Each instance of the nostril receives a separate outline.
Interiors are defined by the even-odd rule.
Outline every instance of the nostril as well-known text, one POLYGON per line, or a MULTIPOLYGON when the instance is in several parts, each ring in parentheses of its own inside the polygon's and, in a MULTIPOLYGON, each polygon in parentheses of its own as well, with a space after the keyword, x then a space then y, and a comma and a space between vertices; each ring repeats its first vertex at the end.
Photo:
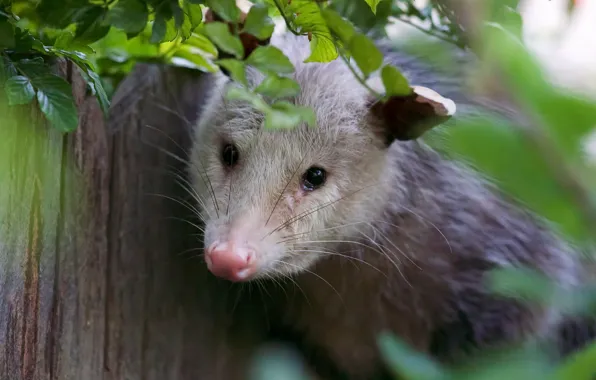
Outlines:
POLYGON ((207 267, 214 275, 233 281, 238 281, 246 279, 255 271, 255 250, 253 249, 232 244, 222 243, 224 244, 213 244, 209 246, 205 253, 205 259, 207 267))

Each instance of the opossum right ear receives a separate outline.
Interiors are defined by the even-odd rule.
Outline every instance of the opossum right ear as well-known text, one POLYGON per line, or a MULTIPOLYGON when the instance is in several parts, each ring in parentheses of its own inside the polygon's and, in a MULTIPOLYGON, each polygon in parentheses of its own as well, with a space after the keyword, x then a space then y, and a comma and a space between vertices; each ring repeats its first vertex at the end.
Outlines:
MULTIPOLYGON (((382 135, 388 146, 395 140, 407 141, 417 139, 429 130, 443 123, 452 117, 456 110, 456 104, 450 99, 446 98, 429 88, 420 86, 412 86, 410 94, 402 95, 396 95, 377 100, 371 100, 370 110, 374 116, 381 123, 380 128, 376 128, 376 132, 382 135)), ((378 82, 371 87, 380 87, 378 82)))

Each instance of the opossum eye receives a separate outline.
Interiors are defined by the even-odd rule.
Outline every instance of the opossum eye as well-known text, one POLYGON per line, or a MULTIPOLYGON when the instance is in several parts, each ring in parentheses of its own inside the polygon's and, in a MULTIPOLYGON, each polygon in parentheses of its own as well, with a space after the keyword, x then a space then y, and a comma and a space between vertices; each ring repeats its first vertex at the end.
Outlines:
POLYGON ((230 167, 235 165, 239 157, 239 153, 237 148, 232 144, 227 144, 223 147, 221 159, 223 164, 230 167))
POLYGON ((304 173, 302 181, 303 183, 302 185, 304 189, 310 191, 314 190, 318 188, 324 184, 326 179, 326 172, 324 169, 317 167, 311 167, 304 173))

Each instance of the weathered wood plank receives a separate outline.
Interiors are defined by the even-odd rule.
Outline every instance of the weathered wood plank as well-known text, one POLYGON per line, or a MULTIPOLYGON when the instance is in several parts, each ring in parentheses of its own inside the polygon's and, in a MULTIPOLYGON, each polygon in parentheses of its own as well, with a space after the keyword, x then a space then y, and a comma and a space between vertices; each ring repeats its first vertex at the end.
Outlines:
MULTIPOLYGON (((78 130, 65 138, 52 131, 37 113, 23 107, 17 110, 27 117, 27 127, 12 125, 12 141, 0 142, 10 162, 2 164, 0 206, 0 380, 18 380, 225 379, 244 378, 248 350, 259 336, 259 328, 245 328, 260 319, 258 311, 243 307, 241 321, 247 325, 231 324, 229 286, 210 277, 197 255, 201 243, 196 237, 197 229, 186 222, 189 212, 173 200, 184 196, 173 174, 184 169, 183 161, 190 142, 189 127, 198 114, 210 81, 189 71, 148 65, 140 66, 126 79, 115 96, 107 124, 95 99, 87 94, 84 81, 70 65, 61 66, 61 73, 70 79, 81 117, 78 130)), ((3 122, 2 130, 11 126, 3 122)))

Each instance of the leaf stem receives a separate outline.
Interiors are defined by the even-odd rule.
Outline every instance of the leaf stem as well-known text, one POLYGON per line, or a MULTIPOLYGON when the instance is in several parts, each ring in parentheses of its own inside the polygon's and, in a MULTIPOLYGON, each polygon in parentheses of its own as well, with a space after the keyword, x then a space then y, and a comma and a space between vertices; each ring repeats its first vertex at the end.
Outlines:
POLYGON ((450 38, 446 35, 437 33, 432 31, 432 29, 430 30, 424 28, 403 17, 396 17, 396 20, 411 26, 424 33, 428 35, 449 43, 458 45, 458 42, 455 40, 450 38))
POLYGON ((294 29, 289 21, 286 16, 281 6, 278 1, 279 0, 274 0, 276 7, 280 13, 289 31, 298 36, 303 36, 304 34, 299 32, 295 29, 294 29))
MULTIPOLYGON (((359 82, 360 83, 369 91, 376 97, 380 99, 383 95, 380 94, 373 89, 366 83, 366 79, 360 76, 353 67, 343 53, 340 50, 339 55, 346 64, 352 73, 359 82)), ((336 47, 337 49, 337 44, 336 47)))

